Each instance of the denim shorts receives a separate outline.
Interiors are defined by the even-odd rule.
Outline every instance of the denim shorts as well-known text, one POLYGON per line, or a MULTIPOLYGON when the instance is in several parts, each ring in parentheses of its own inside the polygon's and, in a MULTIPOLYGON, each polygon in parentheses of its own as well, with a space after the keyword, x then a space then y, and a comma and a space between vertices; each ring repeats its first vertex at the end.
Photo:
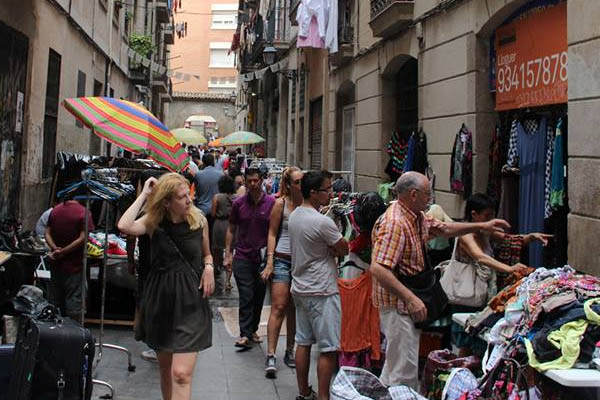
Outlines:
POLYGON ((293 295, 294 303, 296 307, 296 333, 295 340, 298 345, 309 346, 316 343, 321 352, 331 352, 338 351, 340 346, 341 324, 341 303, 339 294, 335 294, 328 296, 303 296, 293 295))
POLYGON ((281 283, 291 283, 291 261, 276 257, 275 257, 273 265, 273 271, 272 282, 281 283))

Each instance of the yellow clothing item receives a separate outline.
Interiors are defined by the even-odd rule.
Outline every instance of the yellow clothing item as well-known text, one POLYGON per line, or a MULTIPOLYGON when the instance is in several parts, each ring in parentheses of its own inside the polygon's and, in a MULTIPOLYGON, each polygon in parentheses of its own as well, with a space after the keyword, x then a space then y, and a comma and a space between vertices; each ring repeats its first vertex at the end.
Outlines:
POLYGON ((540 363, 536 357, 532 345, 528 339, 524 339, 525 344, 529 359, 529 365, 541 372, 553 369, 571 369, 579 357, 580 351, 580 343, 584 333, 589 323, 587 320, 576 320, 562 325, 560 329, 552 332, 547 337, 548 341, 561 351, 562 356, 555 360, 543 363, 540 363))
POLYGON ((528 339, 524 339, 529 359, 529 364, 533 367, 542 372, 552 369, 571 369, 579 357, 580 351, 580 343, 587 327, 591 323, 596 325, 600 325, 600 316, 592 310, 591 306, 596 303, 600 303, 600 298, 587 300, 584 304, 584 309, 587 320, 582 319, 563 324, 560 329, 552 332, 547 337, 548 341, 561 351, 562 356, 555 360, 549 362, 541 363, 536 359, 532 345, 528 339))

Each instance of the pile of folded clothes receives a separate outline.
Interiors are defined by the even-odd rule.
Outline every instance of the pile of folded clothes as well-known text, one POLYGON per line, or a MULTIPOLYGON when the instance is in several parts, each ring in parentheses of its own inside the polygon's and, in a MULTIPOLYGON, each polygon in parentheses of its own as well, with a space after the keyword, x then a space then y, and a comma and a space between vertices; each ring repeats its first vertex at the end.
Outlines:
POLYGON ((571 266, 556 269, 540 268, 528 276, 507 287, 490 300, 486 308, 468 319, 465 330, 474 335, 486 333, 488 342, 503 347, 508 353, 511 346, 524 345, 529 365, 541 372, 554 369, 590 368, 597 343, 600 345, 600 278, 576 272, 571 266))

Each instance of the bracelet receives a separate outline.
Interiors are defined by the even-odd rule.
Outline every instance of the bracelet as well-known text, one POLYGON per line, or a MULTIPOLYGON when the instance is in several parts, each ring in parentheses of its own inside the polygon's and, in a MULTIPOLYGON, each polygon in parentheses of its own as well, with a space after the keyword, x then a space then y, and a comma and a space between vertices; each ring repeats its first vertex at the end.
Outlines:
POLYGON ((214 264, 212 263, 205 263, 204 265, 205 267, 208 266, 214 267, 214 264))

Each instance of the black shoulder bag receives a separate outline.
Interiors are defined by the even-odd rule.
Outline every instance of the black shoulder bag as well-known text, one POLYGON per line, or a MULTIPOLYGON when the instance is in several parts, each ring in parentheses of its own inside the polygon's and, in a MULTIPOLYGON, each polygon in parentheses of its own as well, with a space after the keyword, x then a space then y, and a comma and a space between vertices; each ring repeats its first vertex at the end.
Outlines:
MULTIPOLYGON (((423 329, 429 326, 431 322, 435 321, 444 316, 448 303, 448 299, 439 281, 440 278, 438 274, 432 267, 428 257, 424 242, 422 240, 422 234, 419 238, 421 244, 425 266, 423 271, 415 275, 397 275, 398 280, 418 297, 424 304, 427 309, 427 320, 415 323, 415 327, 419 329, 423 329)), ((421 227, 419 223, 419 232, 421 232, 421 227)))

